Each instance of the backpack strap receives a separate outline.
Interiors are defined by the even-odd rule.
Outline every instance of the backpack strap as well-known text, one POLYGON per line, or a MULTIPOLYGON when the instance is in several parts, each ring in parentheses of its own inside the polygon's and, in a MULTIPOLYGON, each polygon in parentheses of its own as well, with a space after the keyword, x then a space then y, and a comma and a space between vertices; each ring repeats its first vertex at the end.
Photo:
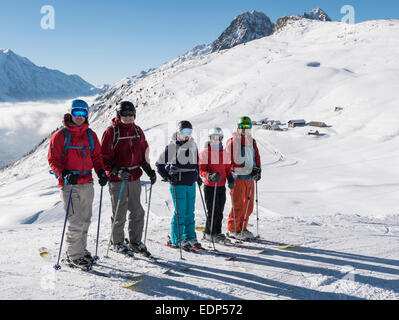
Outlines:
POLYGON ((88 133, 89 147, 91 151, 92 156, 93 155, 94 147, 94 141, 92 131, 90 128, 88 128, 87 133, 88 133))
POLYGON ((136 126, 135 125, 136 136, 134 136, 120 137, 120 131, 119 126, 115 125, 113 125, 114 132, 113 147, 115 149, 119 141, 119 140, 132 139, 138 138, 140 141, 142 137, 141 134, 141 133, 138 127, 136 126))
POLYGON ((83 152, 86 157, 86 154, 85 149, 90 149, 91 153, 91 155, 93 155, 94 147, 94 141, 92 133, 92 129, 88 128, 87 133, 88 133, 89 147, 78 147, 70 146, 71 134, 71 133, 67 128, 63 127, 62 129, 64 133, 64 147, 63 152, 61 158, 61 160, 63 160, 66 154, 68 149, 82 149, 83 152))
POLYGON ((113 145, 114 150, 119 140, 120 131, 119 130, 119 126, 113 125, 114 132, 113 145))
POLYGON ((61 158, 61 160, 63 160, 65 156, 66 152, 69 147, 71 136, 71 134, 69 130, 64 127, 62 127, 62 129, 64 133, 64 147, 63 152, 61 158))

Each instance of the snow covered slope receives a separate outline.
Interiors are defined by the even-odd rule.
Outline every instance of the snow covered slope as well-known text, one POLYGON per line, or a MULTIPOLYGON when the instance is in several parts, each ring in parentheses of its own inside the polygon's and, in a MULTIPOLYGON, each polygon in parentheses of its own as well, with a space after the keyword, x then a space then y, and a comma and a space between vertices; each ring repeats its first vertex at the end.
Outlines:
MULTIPOLYGON (((140 76, 123 79, 98 96, 92 111, 91 124, 100 137, 114 115, 116 102, 128 98, 137 104, 137 123, 144 129, 151 148, 151 159, 153 163, 168 140, 177 122, 184 119, 192 121, 198 145, 202 147, 208 129, 214 126, 222 127, 228 139, 239 116, 248 115, 254 120, 270 119, 282 121, 282 131, 267 131, 256 125, 253 132, 259 144, 262 161, 262 179, 259 183, 259 233, 268 243, 250 245, 246 248, 218 248, 239 254, 237 261, 227 262, 219 257, 186 254, 186 263, 194 270, 186 273, 163 274, 159 268, 139 259, 132 262, 116 256, 102 260, 103 270, 116 267, 149 273, 135 291, 120 288, 121 278, 101 279, 64 271, 55 274, 51 269, 58 246, 64 216, 55 179, 47 174, 47 140, 35 152, 0 173, 0 235, 3 244, 0 248, 0 298, 155 299, 399 299, 399 261, 398 247, 399 217, 397 202, 399 195, 399 139, 398 120, 399 64, 399 20, 370 21, 354 25, 301 19, 292 22, 273 35, 219 52, 196 55, 160 67, 140 76), (319 129, 320 136, 307 135, 311 127, 288 128, 287 123, 293 119, 324 122, 329 126, 319 129), (37 249, 42 246, 49 248, 53 255, 48 261, 41 261, 37 249), (276 249, 278 243, 295 243, 303 245, 293 251, 276 249), (33 267, 19 263, 27 257, 32 261, 33 267)), ((179 264, 178 253, 161 245, 169 231, 172 202, 167 185, 159 181, 154 187, 151 204, 148 246, 153 253, 179 264)), ((100 255, 104 253, 110 228, 110 200, 106 191, 104 199, 100 255)), ((89 237, 90 250, 94 249, 99 190, 97 182, 93 221, 89 237)), ((196 202, 196 225, 204 225, 204 216, 201 201, 196 202)), ((249 229, 256 231, 256 219, 251 215, 249 229)), ((228 195, 225 216, 231 207, 228 195)))
POLYGON ((0 49, 0 101, 27 101, 57 99, 65 99, 96 94, 99 90, 76 75, 67 75, 57 70, 53 70, 43 67, 38 67, 29 60, 16 54, 11 49, 0 49))

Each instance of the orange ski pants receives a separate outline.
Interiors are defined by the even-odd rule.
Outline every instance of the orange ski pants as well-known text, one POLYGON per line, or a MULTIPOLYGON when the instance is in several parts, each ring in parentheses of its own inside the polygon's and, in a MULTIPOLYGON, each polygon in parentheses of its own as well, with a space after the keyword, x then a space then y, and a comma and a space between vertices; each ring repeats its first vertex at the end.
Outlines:
POLYGON ((240 232, 243 230, 247 230, 248 221, 251 214, 254 208, 254 202, 255 184, 252 180, 248 180, 235 179, 235 187, 229 192, 232 197, 232 208, 229 215, 227 223, 227 230, 231 232, 240 232), (245 219, 246 209, 247 211, 247 216, 245 221, 245 219))

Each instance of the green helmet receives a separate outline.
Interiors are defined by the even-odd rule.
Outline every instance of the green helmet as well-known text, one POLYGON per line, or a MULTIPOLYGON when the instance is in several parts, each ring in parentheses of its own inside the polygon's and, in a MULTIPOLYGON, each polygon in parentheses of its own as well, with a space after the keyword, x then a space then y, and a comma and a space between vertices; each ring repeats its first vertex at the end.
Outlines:
POLYGON ((238 121, 237 125, 238 129, 251 129, 252 127, 252 123, 251 119, 247 116, 242 116, 238 121))

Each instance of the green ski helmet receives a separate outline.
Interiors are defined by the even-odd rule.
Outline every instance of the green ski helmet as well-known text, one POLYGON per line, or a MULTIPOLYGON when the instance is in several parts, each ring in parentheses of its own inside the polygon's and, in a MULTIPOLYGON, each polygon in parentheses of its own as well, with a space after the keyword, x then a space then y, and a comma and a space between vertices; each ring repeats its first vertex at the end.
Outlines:
POLYGON ((242 116, 238 121, 237 125, 238 129, 251 129, 252 127, 252 123, 251 119, 247 116, 242 116))

